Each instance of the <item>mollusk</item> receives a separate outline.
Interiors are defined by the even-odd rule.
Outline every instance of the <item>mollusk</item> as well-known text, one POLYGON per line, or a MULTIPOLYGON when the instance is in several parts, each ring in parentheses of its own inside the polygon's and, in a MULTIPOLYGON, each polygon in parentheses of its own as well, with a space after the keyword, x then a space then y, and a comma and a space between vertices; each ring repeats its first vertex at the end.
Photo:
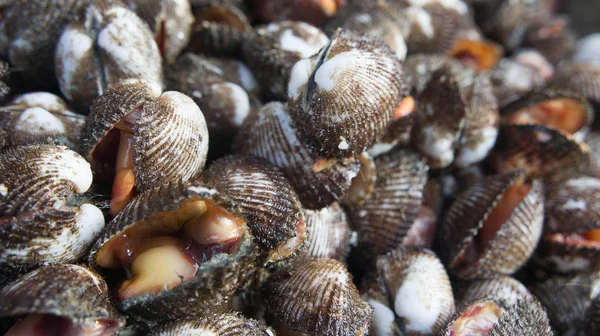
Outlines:
POLYGON ((262 322, 246 318, 234 313, 210 313, 194 317, 175 321, 162 326, 153 332, 150 336, 181 336, 204 335, 233 336, 275 336, 274 332, 262 322))
POLYGON ((320 210, 305 210, 305 214, 308 236, 307 242, 308 248, 306 255, 311 257, 328 258, 344 261, 350 250, 350 239, 352 234, 349 225, 345 211, 340 207, 338 203, 333 204, 320 210))

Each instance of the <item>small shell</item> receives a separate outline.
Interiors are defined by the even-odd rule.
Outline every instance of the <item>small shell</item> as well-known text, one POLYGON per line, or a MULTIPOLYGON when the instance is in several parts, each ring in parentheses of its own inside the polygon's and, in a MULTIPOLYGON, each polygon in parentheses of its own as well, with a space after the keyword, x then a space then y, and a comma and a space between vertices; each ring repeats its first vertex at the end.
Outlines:
POLYGON ((496 273, 509 274, 514 272, 526 262, 534 251, 542 232, 544 203, 541 182, 537 181, 527 183, 523 172, 519 171, 502 175, 491 176, 462 193, 449 208, 442 226, 440 240, 442 254, 449 269, 461 278, 469 279, 485 277, 496 273))
POLYGON ((78 154, 62 146, 40 145, 14 147, 5 151, 0 154, 0 214, 2 225, 0 225, 0 267, 4 269, 0 278, 0 283, 5 281, 4 277, 10 278, 12 272, 25 271, 45 263, 58 262, 75 262, 85 255, 90 246, 104 227, 105 222, 101 211, 93 205, 79 201, 75 194, 82 194, 88 190, 92 182, 92 174, 89 164, 78 154))
POLYGON ((391 119, 398 105, 407 94, 407 90, 401 64, 389 48, 376 40, 356 35, 349 31, 339 29, 332 37, 330 43, 317 55, 299 62, 293 67, 288 88, 288 104, 295 123, 306 139, 313 143, 316 151, 321 157, 332 158, 344 158, 364 152, 375 143, 377 137, 391 119))
POLYGON ((519 300, 528 299, 533 299, 533 296, 523 284, 511 277, 502 275, 498 275, 490 278, 471 281, 461 281, 454 283, 457 295, 460 300, 459 311, 471 302, 489 297, 502 301, 506 307, 514 306, 519 300))
POLYGON ((410 27, 407 34, 405 32, 405 38, 409 54, 446 52, 452 47, 459 30, 463 16, 455 10, 447 8, 439 3, 432 2, 422 7, 420 6, 411 6, 404 9, 401 14, 401 18, 410 22, 410 27))
POLYGON ((262 322, 245 318, 234 313, 213 313, 175 321, 162 326, 150 334, 152 336, 183 336, 204 335, 233 336, 275 336, 274 332, 262 322))
POLYGON ((437 335, 446 324, 454 313, 455 307, 451 284, 447 274, 442 264, 434 253, 429 250, 410 247, 403 247, 376 258, 374 271, 368 274, 364 280, 361 289, 364 298, 374 309, 374 321, 370 330, 376 335, 389 335, 392 330, 398 332, 400 328, 396 323, 403 325, 404 335, 410 336, 417 335, 437 335), (402 322, 394 322, 395 319, 402 322))
POLYGON ((0 61, 0 101, 1 101, 9 94, 10 90, 9 86, 5 83, 10 73, 10 70, 8 64, 2 61, 0 61))
POLYGON ((243 58, 253 70, 254 69, 259 81, 262 85, 263 92, 267 101, 275 100, 286 101, 288 84, 292 68, 296 62, 314 55, 318 53, 320 49, 327 45, 329 41, 328 37, 319 29, 304 22, 288 21, 284 21, 257 27, 242 43, 243 58))
POLYGON ((591 298, 592 300, 590 305, 587 310, 585 318, 586 330, 589 335, 594 335, 600 333, 600 282, 596 280, 592 285, 591 298))
POLYGON ((240 86, 252 96, 256 97, 260 96, 260 88, 258 83, 250 68, 244 63, 234 59, 220 58, 209 58, 209 62, 216 66, 223 72, 222 74, 223 78, 230 82, 234 83, 240 86))
POLYGON ((310 257, 327 258, 335 259, 344 262, 350 250, 350 243, 351 233, 346 213, 336 202, 330 206, 319 210, 305 210, 305 215, 307 226, 308 238, 307 240, 308 250, 306 255, 310 257))
POLYGON ((375 162, 371 156, 366 152, 365 152, 358 156, 361 167, 356 177, 352 179, 352 183, 341 201, 346 207, 350 207, 359 206, 365 203, 371 196, 375 188, 377 179, 377 171, 375 162))
POLYGON ((595 131, 588 134, 585 140, 589 147, 589 159, 588 168, 586 174, 596 177, 600 177, 600 133, 595 131))
POLYGON ((499 129, 498 138, 495 146, 489 156, 489 164, 500 173, 522 169, 526 171, 529 178, 543 178, 550 181, 560 181, 576 175, 579 171, 585 169, 584 165, 589 161, 589 149, 585 144, 577 142, 573 137, 561 131, 542 125, 502 125, 499 129))
POLYGON ((580 62, 564 61, 557 68, 555 76, 549 85, 554 88, 565 89, 578 93, 586 97, 596 103, 600 103, 600 64, 593 62, 580 62))
POLYGON ((577 40, 575 31, 570 28, 568 19, 560 16, 555 16, 549 20, 533 25, 529 30, 525 39, 525 43, 539 51, 551 63, 556 64, 574 52, 577 40))
POLYGON ((328 206, 341 199, 350 187, 353 179, 358 175, 359 165, 355 159, 335 160, 324 160, 328 164, 323 168, 314 169, 317 163, 323 161, 311 151, 311 147, 302 142, 286 106, 282 103, 274 102, 262 107, 255 116, 249 117, 237 136, 235 143, 235 151, 241 154, 248 153, 265 159, 282 170, 296 191, 304 207, 315 210, 328 206))
POLYGON ((5 144, 6 147, 39 143, 50 143, 63 144, 75 150, 78 146, 80 133, 83 127, 85 116, 76 114, 70 111, 66 103, 61 98, 50 93, 36 92, 17 96, 7 106, 0 108, 0 128, 6 131, 9 135, 5 144))
POLYGON ((347 0, 250 0, 250 4, 253 11, 253 15, 260 20, 270 22, 285 20, 292 20, 303 21, 316 26, 321 26, 341 8, 346 4, 347 0))
POLYGON ((403 64, 403 68, 411 85, 413 93, 417 96, 421 94, 426 87, 435 72, 445 67, 449 69, 457 81, 460 87, 467 87, 472 84, 474 78, 476 73, 473 69, 467 67, 456 59, 436 54, 418 54, 414 55, 409 55, 403 64))
POLYGON ((273 273, 262 288, 262 294, 267 306, 267 319, 278 323, 280 328, 277 333, 291 330, 318 336, 362 335, 366 333, 371 321, 373 310, 367 303, 361 299, 358 291, 352 281, 352 277, 341 262, 331 259, 305 258, 297 258, 294 263, 273 273))
POLYGON ((300 203, 290 184, 276 167, 261 159, 252 157, 240 157, 228 156, 215 161, 204 174, 206 182, 212 185, 239 206, 241 214, 245 219, 255 242, 267 256, 267 261, 272 262, 292 256, 302 247, 306 238, 306 223, 303 216, 300 203))
POLYGON ((83 333, 87 330, 101 331, 104 335, 112 334, 125 325, 125 320, 119 315, 110 302, 108 289, 105 282, 99 275, 84 267, 70 264, 55 264, 38 269, 25 275, 19 279, 3 288, 0 292, 0 317, 4 318, 9 317, 30 316, 17 323, 11 331, 26 335, 33 335, 37 329, 64 335, 83 333))
POLYGON ((498 103, 501 108, 519 99, 529 92, 535 89, 539 89, 545 85, 545 80, 542 74, 534 68, 528 65, 513 59, 502 59, 490 72, 490 77, 498 103))

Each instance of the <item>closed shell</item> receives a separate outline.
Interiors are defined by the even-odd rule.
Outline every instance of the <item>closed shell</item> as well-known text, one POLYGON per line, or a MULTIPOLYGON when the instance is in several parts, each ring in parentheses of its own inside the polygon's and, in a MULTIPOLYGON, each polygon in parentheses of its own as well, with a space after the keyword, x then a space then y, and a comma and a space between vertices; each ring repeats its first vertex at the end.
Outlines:
POLYGON ((204 314, 191 318, 184 319, 171 322, 159 328, 150 334, 154 336, 184 336, 188 335, 225 336, 275 336, 274 332, 262 322, 255 320, 245 318, 235 313, 213 313, 211 314, 204 314))
POLYGON ((403 65, 405 71, 413 92, 417 95, 420 95, 430 81, 434 73, 442 68, 446 68, 450 70, 455 77, 460 87, 467 87, 472 84, 475 74, 474 70, 465 66, 456 59, 444 55, 434 54, 417 54, 413 55, 409 55, 403 65))
POLYGON ((600 103, 600 64, 590 61, 584 62, 564 61, 557 68, 556 73, 549 85, 555 88, 571 90, 584 96, 596 103, 600 103))
POLYGON ((349 225, 345 211, 336 203, 333 204, 320 210, 305 210, 305 215, 307 226, 308 237, 307 241, 308 249, 306 255, 311 257, 328 258, 345 261, 350 249, 350 238, 352 234, 349 225))
POLYGON ((256 0, 251 0, 250 2, 254 11, 253 13, 257 18, 269 22, 285 20, 295 20, 307 22, 318 27, 322 25, 341 8, 346 4, 347 0, 256 0))
POLYGON ((575 51, 577 41, 577 37, 575 31, 569 27, 570 22, 566 17, 560 16, 555 16, 546 21, 538 23, 530 27, 524 42, 537 50, 542 54, 553 64, 557 64, 575 51))
POLYGON ((330 259, 304 258, 297 258, 294 263, 273 273, 262 288, 262 294, 267 306, 266 314, 268 319, 278 322, 285 329, 317 336, 326 335, 361 335, 366 334, 374 310, 362 299, 352 281, 352 277, 341 262, 330 259))
POLYGON ((389 48, 378 41, 370 38, 359 36, 347 30, 339 29, 332 37, 329 44, 316 56, 297 62, 293 69, 288 87, 288 104, 295 123, 305 138, 313 144, 319 156, 327 158, 343 158, 362 153, 375 143, 377 137, 383 130, 391 119, 399 103, 408 93, 401 64, 389 48))
POLYGON ((504 58, 490 71, 490 75, 495 95, 501 108, 519 99, 531 90, 538 89, 545 85, 545 79, 537 70, 527 64, 521 63, 513 59, 504 58))
POLYGON ((464 306, 474 301, 488 297, 501 300, 508 308, 514 305, 520 300, 533 298, 533 296, 522 283, 511 277, 502 275, 471 281, 460 281, 454 284, 458 294, 456 298, 460 300, 459 309, 460 311, 464 306))

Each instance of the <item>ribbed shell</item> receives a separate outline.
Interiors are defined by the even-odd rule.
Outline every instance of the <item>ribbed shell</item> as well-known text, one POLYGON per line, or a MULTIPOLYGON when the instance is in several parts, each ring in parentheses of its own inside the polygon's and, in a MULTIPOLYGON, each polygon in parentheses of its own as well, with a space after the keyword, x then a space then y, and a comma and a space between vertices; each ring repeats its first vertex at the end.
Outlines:
POLYGON ((360 163, 360 169, 356 177, 352 180, 352 184, 341 201, 346 207, 360 206, 370 198, 375 188, 377 177, 377 171, 374 159, 370 156, 368 152, 364 152, 357 157, 360 163))
POLYGON ((329 158, 342 158, 362 153, 373 145, 390 120, 397 106, 408 92, 402 66, 391 50, 380 41, 357 35, 348 30, 339 29, 332 37, 328 46, 322 49, 319 54, 299 62, 293 67, 288 88, 288 104, 295 123, 306 139, 312 142, 319 156, 329 158))
POLYGON ((462 310, 465 306, 474 301, 488 297, 500 300, 508 307, 515 305, 520 300, 533 298, 533 296, 522 283, 511 277, 502 275, 499 275, 485 279, 470 281, 459 281, 454 283, 455 287, 455 292, 459 300, 459 310, 462 310))
POLYGON ((336 203, 320 210, 305 210, 304 214, 306 219, 308 235, 307 243, 308 247, 307 256, 314 257, 335 259, 344 262, 350 250, 350 245, 349 241, 352 233, 350 229, 346 214, 342 208, 336 203))
POLYGON ((222 76, 228 81, 237 84, 247 91, 249 95, 256 96, 260 96, 260 87, 251 69, 244 63, 235 59, 229 58, 208 58, 209 62, 218 67, 223 72, 222 76))
POLYGON ((529 178, 543 178, 549 181, 560 181, 576 175, 579 171, 583 170, 589 159, 589 149, 585 144, 579 143, 571 136, 558 130, 542 125, 501 125, 496 144, 490 155, 490 164, 500 173, 521 169, 525 170, 529 178))
POLYGON ((598 294, 598 290, 597 288, 598 284, 596 283, 593 290, 592 295, 592 299, 591 303, 586 312, 585 318, 586 330, 589 335, 594 335, 600 333, 600 297, 598 294))
POLYGON ((0 128, 8 134, 5 145, 7 147, 40 143, 54 143, 63 144, 71 148, 76 149, 79 143, 79 136, 84 124, 84 116, 73 113, 61 98, 52 94, 43 92, 37 92, 17 96, 6 106, 0 109, 0 128))
POLYGON ((408 56, 406 60, 403 64, 403 68, 405 71, 413 92, 417 95, 421 94, 426 87, 435 72, 442 68, 447 68, 452 72, 460 87, 467 87, 472 84, 476 72, 472 69, 467 67, 457 60, 444 55, 434 54, 417 54, 408 56))
POLYGON ((54 264, 39 269, 27 274, 3 288, 0 292, 0 317, 17 317, 33 313, 44 314, 51 314, 69 319, 76 324, 83 323, 89 323, 94 324, 96 320, 112 323, 113 331, 125 325, 125 320, 117 312, 111 304, 106 283, 98 274, 84 267, 70 264, 54 264))
POLYGON ((303 258, 297 258, 294 263, 278 270, 270 277, 262 288, 262 294, 267 307, 267 318, 281 323, 293 330, 317 336, 346 335, 361 335, 365 333, 371 321, 373 310, 366 302, 362 300, 353 282, 352 277, 341 262, 331 259, 303 258))
POLYGON ((549 61, 554 64, 558 63, 566 57, 572 54, 575 50, 577 39, 575 31, 569 27, 570 22, 566 17, 560 16, 555 16, 542 23, 534 25, 530 28, 525 39, 525 44, 531 46, 540 52, 549 61))
POLYGON ((600 177, 600 132, 593 131, 587 135, 585 141, 587 145, 588 143, 589 149, 589 161, 587 169, 585 174, 596 177, 600 177))
MULTIPOLYGON (((100 210, 93 206, 76 200, 76 194, 86 193, 92 182, 92 175, 88 164, 81 156, 65 147, 46 145, 19 146, 0 153, 0 216, 3 223, 0 227, 0 263, 2 268, 15 268, 11 271, 25 271, 29 268, 48 262, 73 262, 84 256, 88 249, 104 226, 104 219, 100 210)), ((6 271, 0 278, 10 277, 10 271, 6 271)))
POLYGON ((316 26, 320 26, 327 22, 328 18, 334 15, 336 11, 345 5, 348 0, 334 0, 335 7, 332 11, 324 6, 319 0, 250 0, 251 7, 255 16, 261 20, 269 22, 285 20, 292 20, 303 21, 316 26))
POLYGON ((546 201, 546 219, 547 221, 546 232, 549 233, 581 232, 600 228, 600 179, 584 176, 567 180, 557 185, 547 188, 546 201))
POLYGON ((358 232, 358 242, 366 252, 377 254, 385 253, 400 245, 414 223, 423 199, 423 192, 427 177, 428 168, 425 164, 423 157, 410 149, 399 148, 375 158, 375 164, 377 168, 377 181, 372 195, 361 207, 347 209, 352 227, 358 232))
POLYGON ((191 336, 195 335, 212 336, 273 336, 276 334, 262 322, 255 320, 245 318, 235 313, 215 313, 211 314, 204 314, 200 316, 174 321, 163 326, 152 332, 152 336, 191 336))
POLYGON ((8 64, 2 61, 0 61, 0 101, 2 101, 5 97, 10 91, 10 90, 9 86, 5 83, 10 72, 8 64))
POLYGON ((519 178, 523 178, 523 171, 518 171, 501 175, 490 176, 483 181, 475 184, 458 196, 447 212, 441 230, 441 246, 442 256, 445 260, 448 268, 460 278, 469 279, 485 277, 496 273, 507 274, 513 273, 527 261, 535 249, 542 232, 544 216, 544 210, 543 187, 540 181, 534 180, 531 189, 502 226, 476 261, 459 269, 455 268, 457 261, 482 228, 486 219, 508 189, 519 178))
POLYGON ((409 54, 424 53, 437 53, 444 52, 451 48, 459 32, 462 22, 465 18, 456 11, 449 9, 439 3, 431 2, 422 7, 414 6, 406 8, 403 12, 401 18, 410 22, 410 28, 406 41, 409 54))
POLYGON ((416 114, 414 110, 409 115, 396 119, 390 121, 383 133, 381 133, 377 142, 368 150, 369 156, 375 157, 388 152, 397 146, 402 147, 408 147, 410 144, 412 130, 416 121, 416 114))
MULTIPOLYGON (((146 295, 134 297, 120 303, 120 309, 135 319, 152 325, 159 321, 171 320, 198 314, 210 309, 214 309, 228 300, 235 291, 241 287, 248 271, 252 268, 256 254, 250 234, 244 234, 241 239, 237 252, 233 254, 218 254, 208 261, 201 264, 195 276, 169 291, 163 291, 156 295, 146 295)), ((96 265, 96 257, 99 249, 111 239, 118 236, 125 230, 135 225, 145 219, 164 211, 173 211, 179 208, 183 201, 193 198, 204 200, 212 200, 238 215, 240 208, 214 189, 207 187, 199 182, 189 183, 177 182, 179 183, 166 183, 137 195, 107 226, 93 247, 88 258, 90 264, 96 265)), ((168 234, 170 230, 180 230, 166 225, 162 228, 161 233, 168 234)), ((153 222, 141 222, 148 224, 153 222)))
POLYGON ((281 169, 296 191, 304 207, 310 209, 317 210, 330 205, 334 202, 340 200, 350 187, 353 179, 357 176, 361 165, 353 159, 338 160, 325 169, 316 172, 312 169, 319 159, 313 152, 310 146, 302 142, 288 110, 283 103, 273 102, 262 107, 257 114, 248 118, 236 138, 234 147, 236 153, 242 154, 247 153, 264 159, 281 169))
POLYGON ((238 206, 253 236, 254 241, 268 257, 268 261, 274 261, 288 257, 303 245, 306 235, 297 231, 306 225, 305 224, 299 200, 288 181, 278 169, 261 159, 253 157, 242 157, 228 156, 215 161, 204 174, 207 183, 215 187, 221 193, 229 198, 238 206), (294 240, 298 240, 291 250, 287 250, 283 245, 294 240))
POLYGON ((600 67, 598 64, 591 62, 579 62, 565 61, 559 65, 550 85, 552 87, 571 90, 585 96, 589 99, 597 103, 600 103, 600 67))
MULTIPOLYGON (((441 262, 431 250, 413 247, 402 247, 377 257, 374 270, 369 273, 363 281, 361 292, 372 298, 369 303, 375 306, 383 305, 394 311, 395 318, 403 321, 405 333, 403 335, 411 336, 420 335, 437 335, 451 318, 455 311, 454 299, 449 278, 441 262), (381 298, 386 298, 384 302, 379 302, 381 298)), ((374 324, 382 319, 377 317, 378 311, 376 308, 372 328, 376 335, 386 335, 385 326, 374 324)))
POLYGON ((541 88, 545 85, 545 81, 542 75, 532 67, 518 62, 514 60, 504 58, 489 72, 495 95, 501 108, 519 99, 532 90, 541 88))

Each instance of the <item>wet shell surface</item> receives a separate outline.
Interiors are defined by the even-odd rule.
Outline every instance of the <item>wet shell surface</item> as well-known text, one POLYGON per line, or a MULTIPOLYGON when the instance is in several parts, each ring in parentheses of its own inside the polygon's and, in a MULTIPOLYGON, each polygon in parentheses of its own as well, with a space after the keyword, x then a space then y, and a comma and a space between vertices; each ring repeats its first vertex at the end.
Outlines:
POLYGON ((305 138, 313 144, 319 156, 327 158, 344 158, 364 152, 376 142, 378 136, 392 118, 398 105, 408 93, 401 64, 388 47, 377 41, 357 35, 347 30, 339 29, 331 38, 330 42, 319 54, 296 63, 292 71, 288 88, 288 104, 295 123, 305 138))
POLYGON ((33 335, 37 330, 64 335, 76 334, 94 331, 96 335, 111 335, 125 324, 125 320, 119 315, 110 302, 108 289, 104 280, 96 273, 84 267, 70 264, 57 264, 44 267, 29 273, 9 284, 0 291, 0 317, 24 317, 10 331, 24 335, 33 335))
POLYGON ((502 275, 499 275, 485 279, 469 281, 460 281, 455 283, 455 287, 460 310, 465 306, 472 302, 489 297, 502 301, 506 307, 510 307, 516 304, 519 300, 528 299, 533 299, 533 296, 522 283, 511 277, 502 275))
POLYGON ((546 81, 542 74, 534 68, 526 64, 521 63, 514 59, 505 59, 500 60, 494 68, 490 70, 490 77, 494 89, 494 93, 497 98, 499 106, 501 108, 519 99, 529 92, 535 89, 539 89, 545 85, 546 81))
POLYGON ((41 143, 48 143, 63 144, 73 149, 77 149, 79 142, 79 137, 86 117, 71 112, 65 101, 59 97, 47 92, 34 92, 15 97, 9 104, 0 109, 0 128, 7 133, 5 147, 41 143))
POLYGON ((485 277, 496 273, 511 274, 524 264, 532 254, 542 233, 544 214, 544 204, 542 186, 540 181, 527 182, 523 172, 519 171, 502 175, 491 176, 479 183, 473 185, 459 196, 450 207, 444 219, 440 233, 442 254, 450 270, 459 277, 468 279, 485 277))
POLYGON ((350 240, 352 235, 345 211, 340 206, 338 203, 334 203, 330 206, 319 210, 305 210, 305 214, 308 236, 307 242, 308 248, 306 255, 312 257, 336 259, 343 262, 346 258, 350 249, 350 240))
POLYGON ((363 281, 361 292, 364 298, 375 309, 371 331, 375 335, 388 335, 393 331, 404 330, 403 335, 437 335, 447 323, 454 313, 455 307, 451 284, 442 263, 432 251, 413 247, 402 247, 377 257, 374 270, 369 273, 363 281))
POLYGON ((0 238, 3 242, 0 248, 0 263, 5 270, 0 278, 9 277, 13 271, 24 271, 43 264, 53 262, 73 262, 83 257, 104 226, 105 222, 101 211, 93 205, 80 200, 77 195, 87 192, 92 182, 92 174, 89 164, 78 154, 63 146, 41 145, 15 147, 0 153, 0 215, 2 224, 0 228, 0 238))
POLYGON ((317 210, 328 206, 341 199, 351 186, 353 180, 359 172, 360 166, 356 159, 334 160, 323 160, 314 154, 310 145, 305 144, 301 139, 289 111, 283 103, 273 102, 263 106, 254 116, 249 117, 238 134, 235 141, 235 152, 242 154, 247 153, 264 159, 281 169, 294 188, 304 207, 308 209, 317 210))
POLYGON ((349 1, 345 0, 293 0, 289 1, 283 0, 251 0, 250 2, 254 10, 253 14, 260 19, 269 22, 285 20, 292 20, 303 21, 316 26, 320 26, 326 22, 329 17, 331 17, 349 1))
POLYGON ((432 54, 417 54, 413 55, 409 55, 403 64, 403 68, 407 75, 413 93, 417 96, 421 94, 430 81, 434 73, 442 68, 447 68, 453 75, 460 87, 467 87, 471 85, 476 73, 473 69, 467 67, 455 59, 447 56, 432 54))
POLYGON ((262 294, 267 307, 266 315, 267 319, 277 323, 280 329, 276 328, 277 333, 293 331, 319 336, 332 335, 360 335, 365 334, 371 321, 373 310, 368 303, 362 300, 358 291, 352 281, 352 277, 341 262, 330 259, 306 258, 297 258, 292 264, 276 271, 262 287, 262 294))
POLYGON ((541 22, 530 27, 525 39, 525 43, 539 51, 545 58, 553 64, 557 64, 563 59, 572 54, 575 50, 577 39, 575 31, 569 27, 569 23, 567 18, 560 16, 556 16, 542 23, 541 22))
POLYGON ((276 167, 261 159, 253 157, 244 157, 228 156, 215 161, 204 174, 205 181, 239 206, 241 214, 244 218, 253 236, 254 242, 259 245, 268 262, 277 261, 294 255, 304 245, 306 237, 306 224, 300 203, 290 184, 276 167))
POLYGON ((593 62, 579 62, 565 61, 558 66, 555 75, 550 84, 551 87, 570 90, 578 93, 597 103, 600 103, 600 81, 599 77, 600 71, 600 64, 593 62))
POLYGON ((256 320, 244 318, 238 314, 232 313, 213 313, 175 321, 165 325, 152 332, 152 336, 191 336, 195 335, 218 336, 273 336, 276 334, 262 322, 256 320))

